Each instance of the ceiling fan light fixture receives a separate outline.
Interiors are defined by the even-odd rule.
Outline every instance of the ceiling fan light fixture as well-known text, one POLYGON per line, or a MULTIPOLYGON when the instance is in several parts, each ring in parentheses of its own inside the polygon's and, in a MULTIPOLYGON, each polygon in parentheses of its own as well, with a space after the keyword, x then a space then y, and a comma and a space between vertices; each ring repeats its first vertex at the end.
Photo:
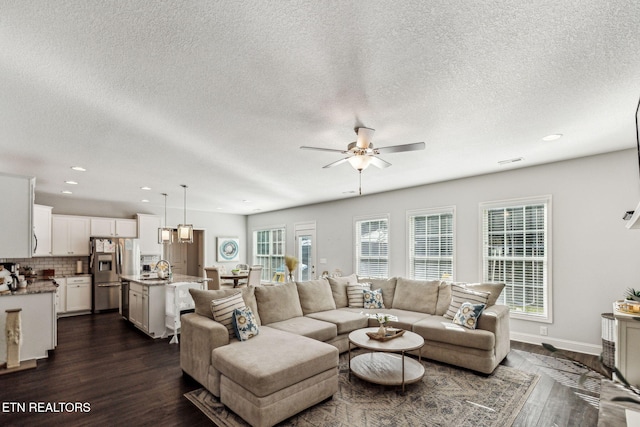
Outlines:
POLYGON ((350 158, 349 156, 348 161, 355 170, 361 171, 367 168, 371 163, 371 156, 363 155, 356 155, 351 157, 350 158))

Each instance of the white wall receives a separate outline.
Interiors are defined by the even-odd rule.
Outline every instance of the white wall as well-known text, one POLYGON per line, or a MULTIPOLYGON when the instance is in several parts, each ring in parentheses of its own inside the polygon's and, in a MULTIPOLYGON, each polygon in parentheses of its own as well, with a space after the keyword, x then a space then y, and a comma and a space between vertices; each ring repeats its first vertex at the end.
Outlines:
MULTIPOLYGON (((52 214, 61 214, 121 218, 135 218, 135 213, 141 213, 157 215, 164 219, 164 206, 154 208, 153 206, 138 204, 117 203, 78 199, 68 197, 45 194, 39 194, 36 187, 36 203, 53 207, 52 214)), ((246 216, 211 212, 187 210, 187 222, 194 225, 194 229, 205 230, 205 267, 217 264, 225 265, 216 261, 216 237, 239 237, 241 246, 240 262, 246 263, 245 252, 242 246, 246 240, 246 216)), ((176 226, 184 221, 184 209, 167 209, 167 225, 176 226)), ((226 264, 228 269, 231 265, 235 266, 236 262, 226 264)))
POLYGON ((413 209, 456 206, 456 251, 455 280, 473 282, 481 280, 481 260, 479 203, 534 196, 552 195, 552 280, 553 324, 511 319, 512 338, 536 343, 548 342, 560 347, 597 354, 601 344, 601 313, 612 311, 612 301, 623 298, 626 287, 640 288, 640 230, 627 230, 621 215, 635 208, 640 200, 640 182, 636 150, 626 150, 596 156, 440 183, 385 193, 355 197, 339 201, 252 215, 247 220, 247 247, 249 258, 253 230, 277 224, 286 224, 288 252, 293 253, 293 224, 306 221, 317 221, 317 259, 326 258, 328 264, 318 266, 317 271, 341 269, 344 274, 352 273, 354 266, 353 220, 357 216, 382 213, 390 215, 390 276, 407 276, 407 250, 406 211, 413 209), (548 326, 548 337, 539 336, 540 326, 548 326))

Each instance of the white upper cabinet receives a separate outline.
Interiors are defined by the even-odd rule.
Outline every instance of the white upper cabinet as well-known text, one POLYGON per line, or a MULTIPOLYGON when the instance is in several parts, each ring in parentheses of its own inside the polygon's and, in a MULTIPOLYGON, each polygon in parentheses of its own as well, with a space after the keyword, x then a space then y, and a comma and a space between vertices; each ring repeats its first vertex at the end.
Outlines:
POLYGON ((52 215, 52 255, 56 255, 63 256, 67 255, 82 256, 89 256, 90 223, 90 218, 77 216, 63 215, 52 215))
POLYGON ((31 258, 33 251, 33 211, 35 178, 12 175, 0 174, 0 198, 5 204, 4 209, 0 209, 0 252, 0 258, 31 258))
POLYGON ((33 218, 34 240, 34 249, 33 256, 37 257, 40 256, 51 256, 51 227, 52 207, 48 206, 34 204, 33 218))
POLYGON ((91 230, 90 235, 93 237, 120 237, 133 238, 137 237, 137 221, 133 219, 96 218, 91 218, 91 230))
POLYGON ((140 244, 141 255, 162 255, 163 249, 162 244, 158 244, 158 230, 162 225, 161 219, 159 216, 144 214, 137 214, 138 222, 138 237, 140 244))

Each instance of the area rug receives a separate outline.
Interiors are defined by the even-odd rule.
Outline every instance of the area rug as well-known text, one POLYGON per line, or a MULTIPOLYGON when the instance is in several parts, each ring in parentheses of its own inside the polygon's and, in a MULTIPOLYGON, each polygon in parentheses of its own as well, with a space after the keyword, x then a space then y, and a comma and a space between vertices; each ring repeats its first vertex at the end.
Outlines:
MULTIPOLYGON (((495 372, 488 376, 434 362, 423 360, 426 372, 422 381, 407 386, 404 395, 399 387, 379 386, 359 379, 352 375, 349 380, 347 355, 343 354, 340 359, 339 390, 333 397, 282 422, 278 426, 345 426, 353 427, 394 426, 497 426, 511 426, 539 379, 538 375, 499 365, 495 372)), ((204 389, 198 389, 184 395, 219 427, 244 427, 248 425, 241 418, 221 404, 217 398, 204 389)))

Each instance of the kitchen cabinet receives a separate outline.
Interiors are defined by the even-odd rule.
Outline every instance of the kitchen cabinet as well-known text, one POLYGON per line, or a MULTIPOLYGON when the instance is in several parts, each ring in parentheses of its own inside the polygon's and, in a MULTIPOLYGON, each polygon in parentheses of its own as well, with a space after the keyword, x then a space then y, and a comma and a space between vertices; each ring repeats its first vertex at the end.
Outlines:
POLYGON ((77 277, 66 277, 66 312, 86 312, 91 310, 92 306, 92 297, 91 276, 81 276, 77 277))
POLYGON ((65 256, 69 255, 80 256, 89 256, 89 251, 90 223, 90 218, 86 217, 65 215, 54 215, 52 217, 52 255, 57 256, 65 256))
POLYGON ((0 243, 0 258, 31 258, 33 253, 33 213, 35 178, 14 175, 0 174, 0 199, 6 204, 0 211, 0 243))
POLYGON ((159 216, 144 214, 137 214, 138 232, 138 237, 140 244, 141 255, 157 255, 162 256, 163 250, 162 244, 158 244, 158 229, 162 226, 162 222, 159 216))
POLYGON ((160 338, 165 336, 165 286, 149 286, 136 282, 130 282, 129 295, 129 321, 150 336, 156 338, 160 338))
POLYGON ((52 207, 48 206, 34 204, 33 216, 34 244, 34 250, 33 255, 34 257, 45 256, 50 256, 52 251, 51 244, 51 227, 52 207))
POLYGON ((137 238, 137 221, 133 219, 98 218, 90 218, 90 235, 93 237, 116 237, 137 238))

